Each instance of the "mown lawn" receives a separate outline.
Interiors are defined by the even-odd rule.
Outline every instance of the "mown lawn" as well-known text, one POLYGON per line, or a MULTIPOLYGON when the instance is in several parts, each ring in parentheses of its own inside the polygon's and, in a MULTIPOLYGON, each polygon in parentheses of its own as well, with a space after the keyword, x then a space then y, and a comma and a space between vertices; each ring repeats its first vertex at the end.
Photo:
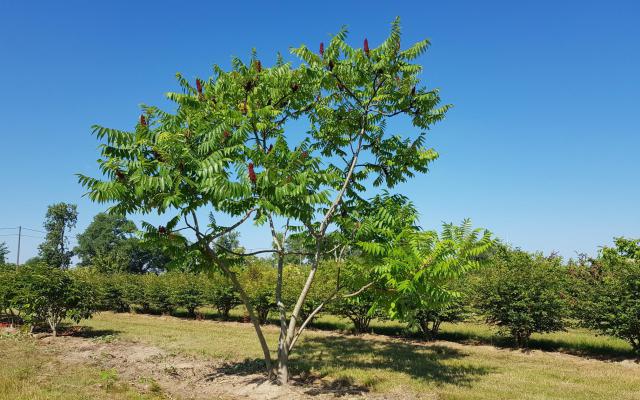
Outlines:
MULTIPOLYGON (((539 335, 534 338, 533 346, 587 354, 579 356, 552 351, 532 350, 528 352, 506 348, 503 340, 497 338, 491 329, 481 325, 464 324, 444 326, 443 337, 457 340, 463 343, 442 340, 432 343, 375 335, 352 336, 317 330, 307 332, 294 355, 294 369, 297 374, 336 379, 374 391, 396 393, 402 399, 402 393, 417 393, 426 398, 468 399, 640 399, 640 364, 632 360, 624 342, 609 337, 597 337, 588 332, 579 330, 551 335, 539 335), (493 341, 499 346, 485 345, 493 341)), ((172 317, 103 313, 84 323, 99 335, 151 344, 173 352, 227 360, 241 365, 257 363, 261 353, 250 324, 186 320, 172 317)), ((403 327, 384 322, 373 325, 372 329, 391 333, 403 327)), ((276 343, 277 328, 268 325, 265 329, 269 342, 276 343)), ((317 324, 325 328, 345 322, 326 317, 317 324)))

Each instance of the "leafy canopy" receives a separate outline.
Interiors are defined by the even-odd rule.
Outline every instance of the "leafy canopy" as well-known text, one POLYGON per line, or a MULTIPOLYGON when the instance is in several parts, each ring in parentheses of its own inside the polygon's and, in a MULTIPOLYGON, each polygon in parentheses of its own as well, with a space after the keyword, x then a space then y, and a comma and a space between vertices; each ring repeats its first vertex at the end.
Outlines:
MULTIPOLYGON (((127 131, 95 126, 94 133, 102 140, 100 166, 104 179, 79 175, 79 180, 87 188, 92 201, 112 203, 112 211, 121 213, 178 211, 165 228, 146 227, 151 233, 163 235, 175 229, 180 219, 193 216, 200 208, 233 216, 252 215, 257 224, 265 223, 270 215, 299 221, 291 230, 307 229, 314 235, 324 235, 331 221, 349 225, 351 213, 365 202, 361 197, 371 176, 374 185, 394 186, 419 172, 426 172, 428 163, 437 157, 436 151, 424 147, 425 133, 399 135, 387 133, 386 120, 397 115, 408 116, 415 127, 425 130, 443 118, 449 106, 439 106, 438 90, 419 87, 420 65, 412 62, 427 49, 429 42, 425 40, 401 51, 399 21, 394 21, 390 37, 377 48, 354 48, 347 44, 345 29, 334 36, 320 55, 303 46, 291 50, 303 62, 296 67, 280 58, 273 67, 264 67, 255 54, 247 64, 236 57, 229 72, 216 65, 210 79, 189 82, 178 74, 182 92, 167 95, 177 106, 175 113, 169 113, 152 106, 145 106, 135 130, 127 131), (302 119, 310 124, 306 132, 288 129, 288 121, 302 119)), ((205 239, 209 241, 229 230, 211 217, 205 239)), ((171 235, 170 240, 185 244, 179 235, 171 235)))

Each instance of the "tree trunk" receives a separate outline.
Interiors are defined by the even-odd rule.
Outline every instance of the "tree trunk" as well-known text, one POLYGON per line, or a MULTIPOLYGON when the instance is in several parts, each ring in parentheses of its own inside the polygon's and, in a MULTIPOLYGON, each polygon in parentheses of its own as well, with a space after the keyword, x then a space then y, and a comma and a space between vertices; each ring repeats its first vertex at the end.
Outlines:
POLYGON ((283 271, 284 257, 283 253, 278 253, 277 270, 276 301, 276 305, 279 311, 280 333, 278 343, 278 354, 277 377, 279 383, 283 385, 287 385, 289 380, 288 361, 287 327, 285 306, 282 300, 283 271))
POLYGON ((239 294, 242 301, 246 308, 259 340, 263 353, 265 361, 265 366, 270 377, 272 376, 273 372, 270 351, 268 345, 261 329, 259 318, 256 316, 247 294, 246 293, 237 278, 236 275, 225 266, 223 269, 228 275, 239 294))
POLYGON ((278 350, 278 359, 277 372, 278 382, 283 385, 287 385, 289 378, 289 370, 288 366, 289 358, 288 346, 287 348, 286 338, 279 339, 278 350))
POLYGON ((47 320, 51 329, 52 333, 53 338, 57 337, 57 333, 58 319, 54 317, 48 317, 47 320))
POLYGON ((439 332, 439 328, 441 324, 441 320, 437 319, 436 319, 433 324, 432 326, 431 335, 431 340, 435 340, 437 337, 439 332))
POLYGON ((286 326, 286 316, 281 314, 281 331, 279 343, 278 368, 278 372, 287 380, 281 380, 280 384, 288 384, 288 367, 289 353, 291 349, 292 343, 296 334, 296 329, 301 310, 311 286, 319 264, 319 258, 321 246, 320 240, 317 240, 315 254, 310 271, 304 286, 295 304, 289 323, 288 327, 286 326))
POLYGON ((220 267, 226 276, 231 280, 232 284, 239 295, 241 300, 245 306, 255 330, 262 349, 265 363, 265 367, 270 378, 273 376, 273 369, 270 352, 269 348, 261 328, 259 319, 258 319, 250 302, 249 298, 234 272, 230 270, 228 266, 223 261, 219 259, 213 251, 205 243, 204 247, 205 253, 213 263, 220 267))
POLYGON ((370 318, 366 317, 359 316, 355 316, 351 318, 351 319, 354 324, 356 332, 356 333, 360 334, 365 333, 368 329, 370 322, 370 318))

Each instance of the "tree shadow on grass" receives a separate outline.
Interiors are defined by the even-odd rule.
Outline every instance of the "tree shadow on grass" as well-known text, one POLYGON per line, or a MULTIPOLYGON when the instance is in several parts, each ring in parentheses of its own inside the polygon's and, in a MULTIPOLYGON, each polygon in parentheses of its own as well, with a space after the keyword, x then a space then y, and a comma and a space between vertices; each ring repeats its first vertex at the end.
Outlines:
MULTIPOLYGON (((538 350, 556 352, 607 361, 640 360, 640 356, 634 353, 630 345, 626 348, 615 346, 602 342, 592 341, 582 341, 571 338, 553 337, 534 337, 530 339, 529 350, 538 350)), ((470 345, 490 345, 500 348, 508 348, 518 350, 515 341, 510 338, 494 333, 488 333, 484 332, 479 334, 471 332, 451 331, 440 331, 436 340, 450 341, 470 345)), ((398 326, 377 326, 370 328, 375 334, 392 337, 402 337, 417 340, 425 340, 420 334, 398 326)), ((342 323, 321 321, 323 322, 314 322, 311 326, 316 329, 327 331, 338 331, 347 332, 351 330, 348 323, 342 323)))
POLYGON ((429 381, 438 384, 469 385, 480 376, 491 372, 490 368, 474 366, 462 363, 455 365, 443 362, 451 360, 463 360, 467 355, 459 350, 435 344, 423 345, 400 341, 372 340, 366 338, 339 336, 330 336, 326 337, 307 337, 298 347, 293 368, 302 372, 321 369, 328 364, 339 369, 384 370, 392 372, 401 372, 415 379, 429 381))
MULTIPOLYGON (((597 359, 603 361, 619 361, 631 359, 638 359, 638 355, 634 354, 631 346, 627 349, 612 346, 605 343, 597 343, 558 338, 533 337, 530 339, 528 349, 521 349, 522 351, 533 350, 539 350, 553 352, 559 352, 572 355, 597 359)), ((466 344, 483 344, 490 345, 501 348, 508 348, 517 349, 513 339, 499 335, 483 336, 460 332, 440 332, 438 339, 466 344)))
POLYGON ((96 329, 88 326, 65 324, 60 328, 59 336, 70 336, 91 339, 102 339, 115 337, 122 332, 117 330, 111 329, 96 329))
MULTIPOLYGON (((292 384, 303 387, 308 395, 332 394, 338 396, 361 394, 369 392, 384 376, 384 372, 397 372, 405 374, 414 379, 439 385, 449 384, 467 387, 481 376, 492 372, 491 368, 471 365, 464 362, 466 354, 456 349, 434 344, 424 345, 405 342, 333 335, 325 337, 305 337, 292 354, 290 369, 292 384), (365 377, 358 379, 349 375, 349 370, 358 370, 364 372, 365 377), (458 359, 463 362, 450 362, 458 359), (330 372, 327 369, 339 372, 330 372)), ((247 359, 241 362, 227 363, 217 368, 207 379, 214 379, 223 375, 235 375, 246 376, 264 373, 264 362, 259 359, 247 359)))

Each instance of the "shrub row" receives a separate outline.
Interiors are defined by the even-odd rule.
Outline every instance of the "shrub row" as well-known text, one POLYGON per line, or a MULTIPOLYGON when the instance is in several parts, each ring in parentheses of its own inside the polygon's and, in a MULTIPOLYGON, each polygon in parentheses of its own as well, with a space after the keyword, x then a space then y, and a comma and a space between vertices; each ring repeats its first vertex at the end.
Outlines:
MULTIPOLYGON (((598 259, 565 265, 557 258, 499 247, 485 267, 451 284, 459 294, 447 303, 429 305, 410 314, 410 319, 401 320, 428 339, 435 339, 442 322, 459 322, 472 317, 497 326, 502 333, 513 338, 518 346, 527 346, 531 334, 565 330, 572 323, 624 339, 640 352, 640 262, 613 253, 598 259)), ((61 321, 66 318, 78 321, 98 310, 171 314, 181 308, 194 318, 200 306, 214 307, 223 319, 228 319, 230 310, 242 303, 230 280, 218 273, 213 274, 177 272, 138 275, 125 273, 103 274, 87 267, 68 271, 37 265, 14 267, 0 265, 0 313, 13 322, 24 322, 31 326, 47 324, 55 334, 61 321)), ((276 270, 268 261, 256 261, 238 269, 237 273, 261 322, 267 322, 270 314, 278 311, 275 301, 276 270)), ((364 272, 344 264, 330 263, 321 268, 302 311, 302 318, 307 318, 316 307, 327 300, 337 287, 336 276, 342 276, 340 286, 346 286, 346 293, 355 291, 362 286, 364 272)), ((350 319, 358 333, 367 331, 372 318, 400 318, 375 309, 380 288, 374 286, 354 296, 340 297, 328 303, 323 310, 350 319)), ((287 311, 292 309, 309 271, 305 266, 287 265, 285 269, 282 298, 287 311)))

